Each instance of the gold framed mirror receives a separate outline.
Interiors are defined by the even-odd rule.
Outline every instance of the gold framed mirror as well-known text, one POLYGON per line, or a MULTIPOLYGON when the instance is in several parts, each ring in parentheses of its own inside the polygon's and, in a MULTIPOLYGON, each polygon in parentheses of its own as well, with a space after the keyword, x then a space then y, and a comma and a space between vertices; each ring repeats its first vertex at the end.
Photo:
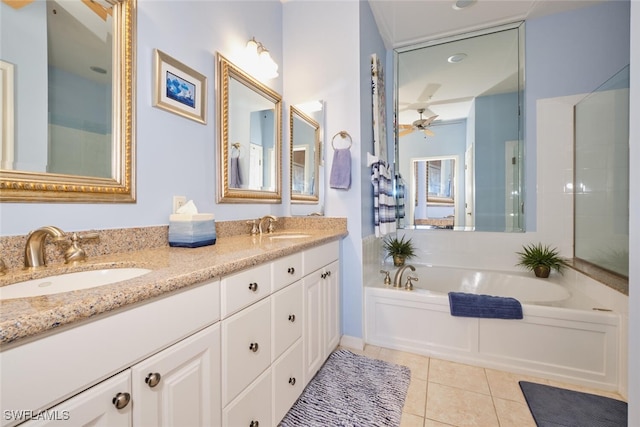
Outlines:
POLYGON ((261 83, 232 63, 217 52, 217 126, 219 130, 217 152, 219 161, 218 174, 218 193, 217 202, 222 203, 281 203, 281 174, 282 102, 279 94, 261 83))
POLYGON ((76 0, 59 1, 48 0, 44 2, 1 2, 2 38, 11 41, 5 50, 3 44, 2 61, 15 65, 15 81, 6 83, 13 86, 14 102, 8 106, 12 117, 10 123, 3 117, 0 180, 0 202, 45 202, 122 203, 135 202, 135 64, 136 0, 111 0, 99 3, 76 0), (39 29, 29 38, 8 36, 16 26, 39 29), (41 17, 40 28, 34 25, 33 16, 41 17), (96 93, 103 93, 101 102, 96 102, 96 93), (30 76, 20 74, 27 69, 31 71, 30 76), (72 96, 82 92, 82 99, 72 96), (43 91, 47 95, 41 103, 43 91), (10 127, 14 132, 3 132, 10 127))
POLYGON ((290 107, 290 181, 291 199, 292 203, 318 203, 319 199, 318 185, 320 138, 320 126, 318 122, 294 106, 290 107))

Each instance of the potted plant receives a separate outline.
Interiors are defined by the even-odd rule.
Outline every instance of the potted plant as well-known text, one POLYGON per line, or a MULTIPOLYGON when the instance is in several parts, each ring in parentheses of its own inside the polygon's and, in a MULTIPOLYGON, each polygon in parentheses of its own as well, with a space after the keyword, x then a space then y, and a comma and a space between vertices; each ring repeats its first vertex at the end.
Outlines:
POLYGON ((534 272, 537 277, 546 278, 549 276, 551 269, 553 269, 560 273, 565 264, 565 259, 560 257, 557 249, 538 243, 539 244, 530 244, 523 247, 523 252, 516 252, 520 257, 520 261, 516 266, 521 266, 529 270, 534 272))
POLYGON ((387 255, 393 257, 394 266, 400 266, 404 265, 405 260, 415 256, 415 249, 411 240, 412 239, 405 240, 405 235, 400 238, 396 237, 389 237, 384 240, 383 249, 389 254, 387 255))

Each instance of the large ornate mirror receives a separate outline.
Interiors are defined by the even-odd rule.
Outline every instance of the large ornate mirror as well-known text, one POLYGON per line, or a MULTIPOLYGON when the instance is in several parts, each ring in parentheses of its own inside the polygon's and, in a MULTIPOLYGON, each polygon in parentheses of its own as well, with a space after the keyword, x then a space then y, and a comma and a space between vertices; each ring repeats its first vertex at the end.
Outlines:
POLYGON ((135 92, 134 87, 135 65, 135 22, 136 0, 85 1, 81 0, 11 1, 3 0, 0 4, 2 50, 0 56, 2 87, 0 171, 0 200, 13 202, 36 201, 63 202, 135 202, 135 92))
POLYGON ((291 199, 292 203, 318 203, 319 199, 318 187, 318 183, 320 139, 320 126, 318 122, 293 105, 290 109, 290 150, 291 168, 290 172, 291 192, 291 199))
POLYGON ((218 53, 217 62, 218 127, 219 131, 218 146, 218 202, 251 202, 280 203, 281 196, 281 96, 243 71, 218 53))
POLYGON ((524 24, 518 23, 487 30, 396 49, 396 86, 398 131, 396 135, 396 168, 398 192, 411 199, 398 202, 411 204, 399 210, 398 226, 402 228, 441 228, 472 231, 499 231, 503 232, 524 231, 523 158, 524 145, 522 113, 524 81, 524 24), (426 173, 430 161, 417 168, 422 160, 456 158, 454 170, 456 182, 452 211, 443 217, 442 209, 428 209, 429 205, 435 207, 435 202, 427 200, 428 194, 422 191, 427 181, 415 179, 416 170, 426 173), (424 199, 424 205, 414 205, 424 199))

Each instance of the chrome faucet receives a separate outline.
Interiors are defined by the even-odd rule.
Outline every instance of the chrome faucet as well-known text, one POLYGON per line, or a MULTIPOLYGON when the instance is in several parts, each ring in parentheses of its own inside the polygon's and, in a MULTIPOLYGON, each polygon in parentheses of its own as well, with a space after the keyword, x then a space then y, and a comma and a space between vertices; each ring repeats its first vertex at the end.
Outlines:
POLYGON ((53 237, 55 242, 65 239, 65 232, 54 226, 45 226, 30 232, 27 238, 25 249, 25 256, 24 263, 25 267, 30 268, 45 266, 45 240, 47 236, 53 237))
POLYGON ((277 221, 279 219, 275 216, 271 215, 266 215, 259 219, 258 226, 259 234, 263 234, 263 227, 262 229, 263 222, 266 218, 268 221, 267 233, 273 233, 275 228, 273 223, 277 221))
POLYGON ((398 288, 402 287, 402 276, 404 272, 406 269, 410 269, 411 271, 415 271, 415 267, 411 265, 408 264, 398 269, 394 277, 393 286, 394 288, 398 288))

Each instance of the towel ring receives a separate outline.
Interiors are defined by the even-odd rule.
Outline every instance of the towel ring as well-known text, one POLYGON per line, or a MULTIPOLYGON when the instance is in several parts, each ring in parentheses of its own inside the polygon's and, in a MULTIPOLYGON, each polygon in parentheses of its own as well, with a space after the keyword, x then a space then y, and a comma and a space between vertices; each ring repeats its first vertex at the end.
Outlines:
POLYGON ((232 158, 234 153, 236 154, 236 158, 239 158, 240 154, 240 143, 236 142, 236 143, 231 144, 231 156, 232 158))
POLYGON ((334 150, 336 149, 334 143, 335 138, 339 135, 340 137, 344 139, 348 138, 349 140, 349 145, 346 149, 350 149, 353 143, 352 138, 348 132, 344 131, 340 131, 333 136, 331 143, 334 150))

